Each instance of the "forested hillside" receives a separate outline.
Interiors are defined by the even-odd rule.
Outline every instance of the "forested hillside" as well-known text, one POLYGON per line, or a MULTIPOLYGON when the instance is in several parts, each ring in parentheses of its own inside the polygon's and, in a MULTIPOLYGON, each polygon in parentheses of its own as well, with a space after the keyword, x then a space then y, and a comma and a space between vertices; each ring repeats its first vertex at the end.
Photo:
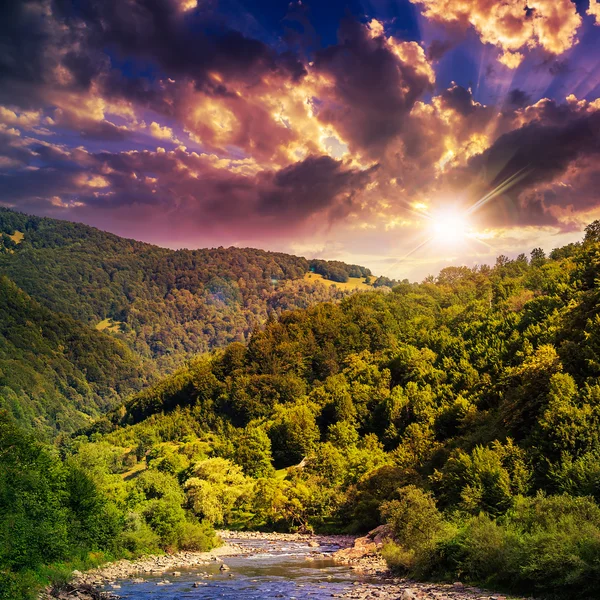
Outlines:
MULTIPOLYGON (((245 341, 253 329, 265 322, 269 312, 279 313, 283 309, 303 307, 322 301, 340 299, 348 292, 302 279, 310 265, 304 258, 254 249, 224 248, 174 251, 119 237, 84 225, 30 216, 0 208, 0 272, 7 275, 28 294, 53 311, 66 314, 91 326, 107 327, 141 356, 153 359, 158 372, 167 372, 187 357, 235 341, 245 341)), ((332 268, 337 274, 363 269, 335 262, 332 268)), ((319 261, 322 271, 327 273, 328 261, 319 261)))
POLYGON ((94 330, 68 316, 54 313, 31 298, 6 277, 0 274, 0 409, 4 408, 22 425, 36 428, 38 432, 48 436, 61 432, 70 433, 97 418, 134 390, 139 390, 147 381, 147 374, 139 358, 122 342, 106 334, 94 330))
POLYGON ((591 598, 600 583, 600 436, 600 321, 597 280, 600 262, 599 223, 588 227, 585 242, 556 250, 547 258, 540 249, 512 260, 500 256, 493 268, 452 267, 420 284, 400 284, 390 294, 366 293, 282 315, 253 334, 247 347, 240 342, 196 359, 165 380, 141 392, 63 449, 77 465, 94 465, 95 478, 116 499, 146 480, 165 490, 178 483, 182 505, 196 517, 219 526, 334 531, 363 531, 387 521, 397 540, 384 549, 392 566, 420 577, 464 578, 526 593, 591 598))
MULTIPOLYGON (((247 344, 237 342, 194 357, 172 374, 137 393, 73 437, 58 440, 59 457, 51 449, 39 450, 8 414, 0 414, 0 447, 20 450, 0 453, 0 467, 20 473, 0 496, 0 534, 19 550, 0 556, 0 580, 15 598, 47 561, 41 548, 59 527, 61 544, 52 546, 52 561, 81 560, 90 556, 132 556, 146 552, 211 546, 213 526, 274 530, 365 531, 384 522, 395 538, 383 548, 390 566, 413 577, 461 580, 549 598, 594 598, 600 585, 600 308, 597 282, 600 275, 600 221, 587 227, 585 240, 546 254, 538 248, 513 260, 500 256, 493 267, 450 267, 419 284, 401 283, 390 293, 366 292, 269 317, 265 325, 254 330, 247 344), (53 489, 69 510, 36 500, 49 494, 53 489), (77 522, 75 538, 64 532, 65 518, 77 522), (44 536, 34 538, 31 532, 40 526, 44 536)), ((5 278, 7 304, 37 337, 22 347, 50 345, 52 357, 86 368, 87 354, 77 354, 76 335, 63 342, 57 331, 26 314, 34 302, 5 278)), ((99 368, 108 382, 119 363, 99 348, 99 368)), ((99 344, 110 336, 84 329, 99 344)), ((64 316, 61 333, 76 321, 64 316)), ((21 251, 7 245, 9 261, 21 251)), ((140 380, 140 371, 132 371, 132 386, 140 380)))

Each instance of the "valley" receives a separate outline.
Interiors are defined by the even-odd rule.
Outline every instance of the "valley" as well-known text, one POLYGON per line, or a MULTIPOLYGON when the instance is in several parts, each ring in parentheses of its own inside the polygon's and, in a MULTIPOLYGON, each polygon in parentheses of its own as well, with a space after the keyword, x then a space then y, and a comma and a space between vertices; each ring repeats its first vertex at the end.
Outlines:
MULTIPOLYGON (((599 226, 592 224, 581 242, 546 253, 538 249, 514 259, 500 256, 493 267, 448 267, 432 279, 347 293, 311 280, 308 260, 244 250, 262 269, 251 282, 224 276, 243 257, 237 249, 215 251, 192 282, 190 270, 183 284, 161 284, 165 301, 150 300, 160 287, 153 271, 142 271, 124 288, 137 262, 164 251, 85 230, 126 255, 120 270, 117 254, 99 270, 74 238, 70 224, 18 222, 22 230, 43 229, 43 244, 28 232, 15 253, 4 255, 2 286, 2 396, 5 410, 0 412, 0 544, 1 584, 16 598, 45 581, 68 581, 73 570, 85 571, 119 558, 207 551, 220 544, 214 530, 360 535, 383 525, 387 535, 377 551, 393 574, 413 579, 475 585, 518 595, 593 598, 598 572, 595 556, 600 540, 598 469, 600 453, 599 316, 596 280, 600 251, 599 226), (132 318, 149 301, 176 339, 178 322, 200 349, 164 362, 164 354, 141 351, 132 318), (215 346, 190 335, 196 318, 172 297, 185 293, 228 323, 229 313, 257 319, 251 332, 231 341, 214 334, 215 346), (47 263, 44 289, 27 269, 17 271, 11 260, 21 265, 47 263), (82 292, 82 274, 99 291, 109 271, 108 294, 82 292), (132 302, 109 316, 101 309, 120 297, 132 302), (60 312, 60 286, 75 304, 68 315, 60 312), (289 274, 282 285, 272 283, 275 267, 289 274), (61 274, 72 267, 82 273, 77 284, 61 274), (263 298, 250 306, 244 298, 263 298), (135 260, 124 253, 128 243, 135 260), (172 301, 182 312, 171 312, 172 301)), ((331 276, 350 285, 362 268, 331 263, 331 276)), ((172 260, 199 260, 200 254, 167 251, 172 260)), ((427 597, 425 589, 415 588, 415 597, 427 597)), ((260 576, 271 582, 271 566, 260 576)), ((322 271, 329 263, 312 265, 322 271)))

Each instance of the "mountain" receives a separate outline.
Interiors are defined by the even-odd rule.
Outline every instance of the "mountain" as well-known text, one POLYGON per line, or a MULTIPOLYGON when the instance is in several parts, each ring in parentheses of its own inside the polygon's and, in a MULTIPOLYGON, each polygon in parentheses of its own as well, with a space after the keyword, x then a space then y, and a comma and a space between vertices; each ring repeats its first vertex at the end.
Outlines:
POLYGON ((139 358, 120 340, 91 328, 66 315, 57 314, 36 302, 5 276, 0 276, 0 409, 5 408, 22 425, 33 427, 46 436, 60 432, 68 433, 87 424, 115 405, 132 391, 139 390, 147 380, 147 375, 139 358))
MULTIPOLYGON (((359 532, 383 524, 390 537, 382 551, 390 566, 404 576, 482 584, 521 595, 549 598, 595 598, 600 580, 600 384, 600 222, 589 227, 583 242, 556 249, 547 257, 540 248, 514 259, 499 256, 494 267, 449 267, 420 284, 400 283, 389 293, 366 292, 270 316, 243 344, 237 341, 193 357, 173 372, 136 392, 76 435, 57 440, 58 453, 41 449, 0 410, 0 464, 5 465, 7 493, 0 493, 0 539, 17 540, 22 551, 0 554, 0 573, 14 589, 27 583, 30 569, 45 569, 40 548, 52 547, 52 561, 75 560, 82 548, 115 556, 210 547, 213 527, 292 531, 359 532), (56 490, 71 512, 65 514, 46 502, 41 517, 38 500, 43 489, 56 490), (63 533, 61 544, 52 544, 54 527, 63 533), (69 518, 77 523, 74 536, 63 524, 69 518), (44 537, 34 535, 42 521, 44 537)), ((24 314, 25 332, 47 331, 27 311, 41 308, 6 279, 10 311, 24 314)), ((113 336, 78 324, 88 334, 116 341, 113 336)), ((96 351, 106 377, 110 374, 100 345, 96 351)), ((6 241, 6 253, 12 261, 19 250, 6 241)), ((29 349, 42 342, 33 339, 21 345, 29 349)), ((77 322, 65 316, 64 329, 77 322)), ((68 353, 62 342, 51 347, 68 353)))
POLYGON ((84 225, 26 215, 0 208, 0 290, 4 301, 0 311, 0 369, 0 403, 23 425, 34 426, 46 432, 73 432, 121 402, 125 396, 182 364, 188 358, 234 341, 246 341, 252 331, 262 325, 270 315, 328 300, 339 300, 359 288, 371 290, 369 269, 332 261, 308 261, 300 257, 251 249, 226 248, 174 251, 119 237, 84 225))
POLYGON ((313 261, 313 267, 305 258, 247 248, 222 248, 175 251, 123 238, 80 224, 29 216, 0 208, 0 272, 6 275, 30 296, 48 308, 115 335, 124 341, 139 355, 153 360, 158 372, 168 371, 188 357, 234 341, 245 341, 255 328, 265 322, 269 313, 306 306, 320 301, 338 299, 348 294, 350 289, 323 284, 327 278, 346 283, 350 275, 360 282, 371 273, 366 268, 337 262, 313 261))
POLYGON ((89 456, 105 456, 103 477, 120 475, 125 481, 178 481, 183 504, 195 517, 219 526, 291 530, 364 531, 385 522, 397 541, 384 549, 390 564, 405 574, 483 582, 517 592, 556 597, 591 597, 600 573, 597 564, 600 535, 600 384, 600 308, 598 287, 600 242, 590 233, 584 242, 557 249, 548 257, 539 249, 511 260, 501 255, 493 268, 449 267, 421 284, 400 284, 387 294, 369 292, 285 313, 254 332, 247 345, 236 343, 193 359, 183 368, 136 394, 86 431, 91 440, 70 447, 74 461, 86 462, 89 456))

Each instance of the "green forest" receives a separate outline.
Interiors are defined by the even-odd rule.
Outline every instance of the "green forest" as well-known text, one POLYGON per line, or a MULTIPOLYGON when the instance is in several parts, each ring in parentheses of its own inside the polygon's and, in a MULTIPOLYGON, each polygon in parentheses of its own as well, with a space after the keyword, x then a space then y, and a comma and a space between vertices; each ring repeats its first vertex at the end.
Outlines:
MULTIPOLYGON (((500 255, 493 266, 449 267, 420 283, 397 282, 391 291, 371 291, 312 299, 299 280, 309 268, 323 275, 324 267, 293 257, 251 250, 166 251, 85 228, 2 212, 5 233, 24 232, 24 239, 1 256, 3 299, 1 365, 5 411, 0 416, 0 598, 25 598, 36 582, 64 579, 74 566, 83 568, 113 557, 214 546, 214 528, 361 533, 386 523, 394 537, 382 553, 395 572, 425 580, 462 581, 545 598, 597 598, 600 577, 600 221, 587 226, 583 241, 546 253, 538 248, 512 259, 500 255), (35 403, 29 368, 39 375, 36 386, 52 380, 53 394, 64 394, 72 433, 55 435, 51 444, 41 440, 34 416, 59 411, 60 395, 35 403), (88 326, 108 317, 123 324, 119 333, 95 332, 88 326), (150 341, 167 329, 170 361, 150 341), (15 312, 25 316, 29 331, 21 333, 9 322, 15 312), (47 371, 31 365, 39 350, 49 357, 47 371), (191 335, 194 330, 211 314, 211 334, 191 335), (188 312, 177 303, 180 294, 198 304, 188 312), (22 375, 11 376, 11 355, 22 375), (176 341, 179 329, 186 329, 186 341, 176 341), (299 287, 277 286, 285 278, 299 287), (160 320, 144 329, 140 322, 160 320)), ((332 263, 330 277, 343 279, 343 269, 332 263)), ((348 278, 357 276, 357 266, 346 265, 348 278)))
MULTIPOLYGON (((45 431, 49 440, 57 433, 69 434, 88 424, 92 419, 121 403, 124 397, 177 368, 194 355, 236 341, 246 342, 254 328, 261 326, 270 314, 343 298, 351 292, 302 279, 312 266, 303 258, 251 249, 223 248, 208 250, 174 251, 126 239, 80 224, 28 216, 0 208, 0 406, 9 411, 21 425, 45 431)), ((338 262, 318 261, 320 273, 329 279, 346 280, 358 271, 368 276, 368 270, 338 262)))
MULTIPOLYGON (((338 299, 346 295, 342 290, 305 281, 302 276, 310 270, 309 261, 300 257, 248 248, 221 248, 175 251, 116 236, 85 225, 31 216, 0 208, 0 271, 34 299, 50 310, 70 316, 90 326, 97 326, 108 318, 112 324, 111 331, 142 358, 151 359, 152 368, 160 375, 170 371, 189 357, 235 341, 245 342, 256 327, 262 324, 270 313, 278 314, 283 310, 305 307, 316 302, 338 299)), ((334 281, 345 281, 356 273, 371 274, 367 269, 333 261, 313 261, 322 275, 334 281)))

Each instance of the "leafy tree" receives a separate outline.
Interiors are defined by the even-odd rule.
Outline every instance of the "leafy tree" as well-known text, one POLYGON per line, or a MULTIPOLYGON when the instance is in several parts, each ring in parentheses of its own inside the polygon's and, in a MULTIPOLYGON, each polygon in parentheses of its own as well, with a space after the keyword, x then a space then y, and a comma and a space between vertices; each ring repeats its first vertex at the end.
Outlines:
POLYGON ((273 457, 277 468, 298 464, 309 453, 313 450, 320 437, 320 433, 316 423, 314 409, 307 405, 298 403, 290 406, 277 406, 272 425, 269 430, 273 451, 273 457))
POLYGON ((234 458, 236 463, 242 467, 246 475, 257 478, 268 476, 273 472, 271 450, 271 442, 269 436, 262 427, 248 425, 236 438, 234 458))
POLYGON ((409 485, 398 490, 397 494, 398 498, 382 504, 381 509, 382 516, 390 526, 395 538, 407 552, 404 556, 404 567, 410 567, 418 554, 423 552, 432 547, 443 526, 443 519, 441 514, 438 510, 431 494, 413 485, 409 485))

